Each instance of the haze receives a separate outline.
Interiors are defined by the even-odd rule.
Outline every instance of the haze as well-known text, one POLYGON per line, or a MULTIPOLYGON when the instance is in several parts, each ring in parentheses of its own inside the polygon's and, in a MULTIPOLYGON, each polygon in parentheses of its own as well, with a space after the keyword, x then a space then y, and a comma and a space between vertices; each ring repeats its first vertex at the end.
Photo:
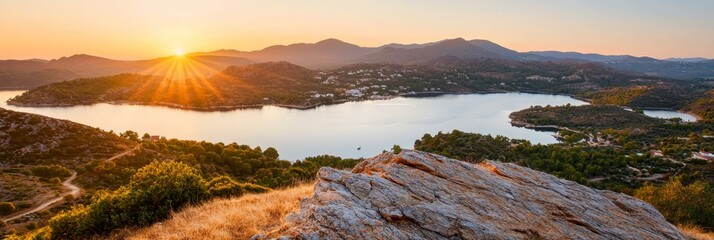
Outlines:
POLYGON ((279 1, 275 0, 255 1, 214 0, 210 1, 69 1, 49 0, 40 2, 13 0, 1 0, 0 5, 0 59, 54 58, 81 53, 120 59, 137 59, 171 55, 178 50, 193 51, 208 51, 218 49, 256 50, 272 45, 299 42, 315 42, 329 37, 364 46, 376 46, 392 42, 409 43, 422 43, 448 38, 487 39, 518 51, 547 50, 594 52, 605 54, 628 54, 661 58, 674 57, 703 57, 714 58, 714 1, 702 0, 671 1, 657 0, 635 0, 571 1, 557 0, 535 1, 431 1, 427 0, 373 1, 279 1))

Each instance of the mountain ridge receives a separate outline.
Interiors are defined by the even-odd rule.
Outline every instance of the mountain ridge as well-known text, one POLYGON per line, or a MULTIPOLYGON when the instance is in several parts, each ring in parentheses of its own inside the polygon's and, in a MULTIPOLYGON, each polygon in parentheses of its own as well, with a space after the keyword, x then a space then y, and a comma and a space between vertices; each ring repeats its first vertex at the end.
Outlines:
MULTIPOLYGON (((691 78, 714 79, 714 60, 699 58, 667 59, 663 60, 647 57, 637 57, 629 55, 607 55, 592 53, 545 51, 518 52, 487 40, 455 38, 420 44, 401 44, 393 43, 375 47, 364 47, 333 38, 329 38, 313 43, 298 43, 286 45, 276 45, 253 51, 242 51, 230 49, 191 53, 182 58, 195 60, 218 71, 230 66, 236 65, 240 66, 258 62, 277 62, 286 61, 298 65, 314 69, 333 68, 358 63, 426 64, 433 60, 448 56, 464 59, 503 59, 530 62, 559 62, 580 61, 595 62, 617 70, 640 73, 648 75, 676 78, 691 78)), ((25 60, 0 60, 0 88, 27 89, 50 83, 84 77, 95 77, 125 73, 143 73, 162 63, 176 57, 168 57, 138 60, 118 60, 85 54, 77 54, 50 60, 29 59, 25 60)))

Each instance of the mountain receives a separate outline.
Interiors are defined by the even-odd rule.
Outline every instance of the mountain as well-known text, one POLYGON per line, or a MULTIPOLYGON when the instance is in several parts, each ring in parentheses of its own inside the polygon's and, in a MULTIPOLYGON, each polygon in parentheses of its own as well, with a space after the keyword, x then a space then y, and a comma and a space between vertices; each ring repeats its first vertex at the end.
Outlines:
POLYGON ((460 58, 476 59, 497 58, 501 58, 500 54, 486 50, 467 41, 462 38, 457 38, 441 41, 433 45, 429 45, 418 48, 396 48, 392 47, 382 48, 380 51, 357 58, 350 61, 357 63, 374 63, 383 62, 405 64, 413 64, 445 56, 452 56, 460 58))
POLYGON ((714 60, 709 60, 702 58, 669 59, 661 60, 649 57, 636 57, 628 55, 607 55, 588 53, 549 51, 533 51, 528 53, 545 57, 563 60, 578 60, 583 61, 598 62, 614 69, 645 74, 652 76, 670 77, 677 78, 693 78, 714 79, 714 60))
POLYGON ((235 57, 204 55, 206 56, 168 57, 144 60, 127 61, 117 60, 82 54, 46 61, 30 60, 8 60, 0 61, 0 89, 5 88, 28 89, 51 83, 81 78, 87 78, 126 73, 161 74, 160 68, 167 70, 173 61, 189 63, 198 70, 218 72, 229 66, 238 65, 245 65, 253 62, 247 59, 235 57))
POLYGON ((345 60, 355 58, 376 51, 375 48, 362 47, 335 39, 327 39, 314 43, 302 43, 287 45, 278 45, 265 48, 261 50, 246 52, 234 50, 221 50, 204 53, 195 53, 191 55, 214 55, 238 57, 246 58, 258 62, 268 62, 287 61, 298 65, 310 67, 317 67, 334 66, 342 64, 345 60))
MULTIPOLYGON (((670 59, 662 60, 646 57, 637 57, 626 55, 606 55, 590 53, 547 51, 520 52, 512 50, 487 40, 455 38, 420 44, 402 44, 394 43, 376 47, 363 47, 336 39, 327 39, 314 43, 302 43, 272 46, 256 51, 242 51, 226 49, 208 52, 192 53, 183 58, 199 63, 203 71, 216 73, 229 66, 241 66, 256 62, 288 62, 310 68, 333 68, 358 63, 424 64, 443 57, 455 57, 461 59, 496 59, 529 62, 596 62, 618 70, 657 76, 679 78, 697 78, 710 79, 714 78, 714 61, 701 58, 670 59)), ((125 73, 160 74, 155 71, 157 67, 176 58, 171 57, 131 61, 123 61, 82 54, 47 61, 38 59, 22 60, 0 60, 0 89, 28 89, 38 86, 60 81, 125 73)))
POLYGON ((665 61, 647 57, 627 57, 625 58, 611 61, 603 62, 603 64, 614 69, 640 73, 643 73, 650 76, 656 76, 687 79, 695 78, 710 79, 714 79, 714 60, 695 62, 681 62, 665 61))
POLYGON ((696 57, 692 58, 671 58, 661 59, 665 61, 680 62, 699 62, 712 60, 714 59, 710 59, 699 57, 696 57))
POLYGON ((606 55, 591 53, 568 52, 552 51, 531 51, 527 53, 558 59, 573 60, 579 60, 595 62, 602 62, 619 60, 624 59, 631 56, 625 55, 606 55))

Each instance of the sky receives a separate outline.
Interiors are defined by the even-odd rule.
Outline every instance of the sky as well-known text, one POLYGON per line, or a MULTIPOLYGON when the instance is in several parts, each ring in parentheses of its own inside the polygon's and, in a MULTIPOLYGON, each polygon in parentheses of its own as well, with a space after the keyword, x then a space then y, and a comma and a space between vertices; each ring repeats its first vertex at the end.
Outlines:
POLYGON ((459 37, 467 39, 486 39, 517 51, 554 50, 609 54, 627 54, 660 58, 677 57, 714 57, 714 1, 708 0, 489 0, 362 0, 354 1, 332 0, 212 0, 194 1, 172 0, 124 0, 120 1, 88 0, 0 0, 0 59, 56 58, 81 53, 119 59, 143 59, 170 55, 179 50, 190 52, 222 49, 257 50, 271 45, 318 41, 328 38, 335 38, 362 46, 377 46, 389 43, 421 43, 459 37))

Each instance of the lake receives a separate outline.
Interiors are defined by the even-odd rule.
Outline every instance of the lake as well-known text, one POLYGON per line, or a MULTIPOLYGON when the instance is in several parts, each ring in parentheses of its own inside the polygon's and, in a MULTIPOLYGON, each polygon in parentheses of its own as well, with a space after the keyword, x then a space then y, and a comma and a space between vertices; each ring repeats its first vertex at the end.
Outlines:
POLYGON ((457 129, 462 131, 505 136, 511 138, 526 139, 534 143, 548 144, 557 142, 551 133, 510 126, 508 114, 535 105, 582 105, 588 103, 565 96, 519 93, 449 95, 424 98, 410 98, 400 97, 388 100, 364 101, 325 106, 307 110, 289 109, 271 106, 260 109, 247 109, 219 112, 202 112, 150 106, 98 104, 87 106, 44 108, 8 106, 4 101, 23 92, 21 91, 0 91, 0 107, 17 111, 33 113, 56 118, 65 119, 106 130, 121 132, 128 130, 173 138, 229 143, 234 142, 265 148, 272 146, 278 150, 282 159, 295 160, 310 156, 326 154, 348 157, 371 157, 397 144, 406 148, 412 148, 415 141, 426 133, 434 134, 440 131, 447 132, 457 129))
POLYGON ((675 111, 667 110, 643 110, 643 113, 648 116, 659 118, 668 119, 677 117, 682 119, 683 122, 695 122, 697 121, 697 117, 690 114, 675 111))

